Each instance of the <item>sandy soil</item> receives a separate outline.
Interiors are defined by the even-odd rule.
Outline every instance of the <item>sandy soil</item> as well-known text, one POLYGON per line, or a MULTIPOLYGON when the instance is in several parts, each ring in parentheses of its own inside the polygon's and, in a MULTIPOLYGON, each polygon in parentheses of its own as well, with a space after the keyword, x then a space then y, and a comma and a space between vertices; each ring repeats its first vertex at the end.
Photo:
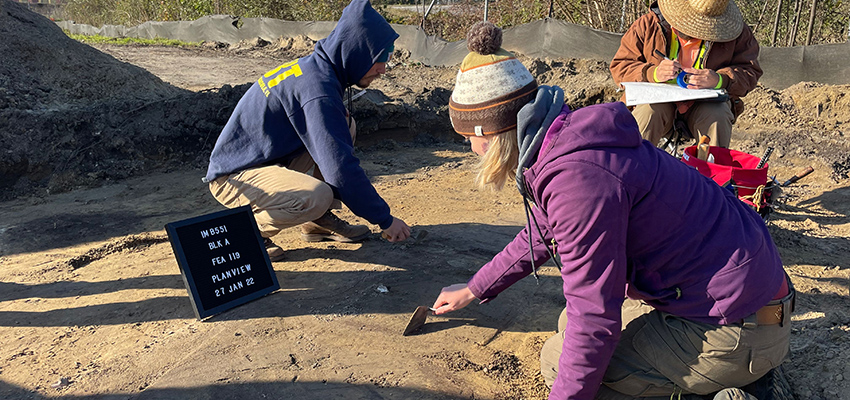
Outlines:
MULTIPOLYGON (((303 243, 294 229, 274 237, 286 251, 286 260, 272 264, 282 290, 204 321, 196 320, 163 225, 222 209, 200 181, 212 142, 236 101, 258 74, 304 52, 291 41, 265 46, 256 43, 230 48, 213 44, 199 49, 100 46, 84 56, 103 57, 105 66, 136 71, 124 78, 148 81, 144 100, 127 100, 112 92, 108 104, 60 96, 62 90, 30 92, 22 82, 0 73, 0 139, 5 149, 21 149, 16 160, 0 162, 5 200, 0 205, 0 398, 144 399, 281 398, 318 399, 543 399, 548 394, 539 373, 538 350, 556 328, 556 317, 564 304, 556 269, 545 267, 538 283, 530 276, 487 305, 474 305, 446 317, 431 317, 419 334, 403 337, 401 333, 416 305, 430 305, 443 285, 464 281, 514 237, 524 223, 520 196, 513 190, 481 192, 471 186, 475 157, 451 132, 445 107, 456 71, 408 63, 404 58, 353 107, 361 129, 357 152, 376 187, 398 215, 427 236, 414 243, 391 244, 375 236, 361 244, 303 243), (61 119, 46 104, 61 104, 67 115, 61 119), (103 115, 116 110, 126 117, 118 122, 103 115), (59 122, 87 121, 70 129, 59 122), (30 135, 11 136, 22 125, 30 135)), ((733 147, 758 154, 773 146, 770 173, 782 182, 802 167, 812 165, 816 172, 783 191, 768 225, 800 295, 795 314, 791 357, 785 368, 796 397, 802 399, 850 399, 850 337, 849 264, 848 145, 843 142, 850 110, 845 88, 801 83, 780 93, 761 87, 748 97, 750 107, 737 123, 733 147)), ((616 96, 605 62, 582 60, 523 60, 543 83, 563 86, 574 106, 613 100, 616 96)), ((15 71, 9 57, 0 60, 0 71, 15 71)), ((358 219, 345 209, 341 215, 354 222, 358 219)))

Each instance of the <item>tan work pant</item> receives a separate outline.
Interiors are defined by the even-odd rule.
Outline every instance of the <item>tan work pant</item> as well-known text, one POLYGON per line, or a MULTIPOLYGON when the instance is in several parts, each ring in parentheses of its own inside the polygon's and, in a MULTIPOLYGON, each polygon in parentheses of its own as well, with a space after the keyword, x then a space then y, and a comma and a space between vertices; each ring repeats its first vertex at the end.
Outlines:
MULTIPOLYGON (((691 133, 698 138, 702 135, 707 135, 710 139, 709 145, 728 148, 731 141, 733 123, 735 119, 732 109, 731 101, 719 102, 695 101, 683 116, 691 133)), ((637 104, 632 112, 640 130, 642 137, 657 146, 662 137, 669 133, 673 126, 677 111, 675 103, 637 104)))
MULTIPOLYGON (((266 238, 274 236, 284 229, 317 219, 330 209, 341 207, 340 201, 334 199, 333 192, 330 186, 322 180, 322 176, 310 154, 306 151, 285 165, 270 165, 247 169, 240 172, 219 177, 209 183, 210 190, 215 199, 228 208, 250 205, 262 236, 266 238)), ((353 141, 356 134, 356 125, 353 118, 350 118, 350 133, 353 141)))
MULTIPOLYGON (((670 398, 671 394, 692 393, 703 395, 734 387, 741 387, 753 382, 781 363, 788 354, 790 335, 790 312, 785 312, 783 325, 756 325, 754 315, 741 323, 721 326, 691 321, 659 311, 640 301, 628 299, 624 302, 622 313, 624 328, 597 395, 597 399, 670 398)), ((541 352, 541 371, 547 385, 551 387, 558 373, 558 363, 561 355, 567 318, 565 309, 559 317, 558 333, 546 341, 541 352)))

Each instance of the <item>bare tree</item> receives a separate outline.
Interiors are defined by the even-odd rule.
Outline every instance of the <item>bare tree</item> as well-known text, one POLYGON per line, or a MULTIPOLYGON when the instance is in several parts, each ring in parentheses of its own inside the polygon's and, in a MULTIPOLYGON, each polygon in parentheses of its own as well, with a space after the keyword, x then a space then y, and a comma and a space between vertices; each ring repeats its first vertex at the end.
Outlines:
POLYGON ((813 29, 815 17, 816 8, 817 4, 817 0, 812 0, 812 3, 810 12, 810 16, 809 20, 806 40, 805 45, 810 45, 811 43, 813 29))
POLYGON ((581 10, 581 6, 579 2, 567 0, 556 0, 556 3, 563 14, 565 19, 572 23, 581 25, 582 21, 576 19, 576 15, 580 17, 585 13, 581 10))
POLYGON ((796 0, 795 3, 794 15, 788 34, 787 46, 793 46, 796 40, 796 34, 799 27, 799 23, 802 10, 802 0, 796 0))
POLYGON ((777 35, 783 2, 783 0, 778 0, 776 11, 771 39, 771 46, 775 46, 776 44, 777 35))
POLYGON ((599 2, 594 0, 593 2, 599 19, 599 29, 606 30, 610 31, 610 30, 602 14, 602 11, 599 5, 599 2))
POLYGON ((757 32, 758 31, 766 11, 767 7, 770 2, 769 0, 765 0, 762 8, 757 19, 757 21, 755 25, 754 24, 753 32, 757 32))

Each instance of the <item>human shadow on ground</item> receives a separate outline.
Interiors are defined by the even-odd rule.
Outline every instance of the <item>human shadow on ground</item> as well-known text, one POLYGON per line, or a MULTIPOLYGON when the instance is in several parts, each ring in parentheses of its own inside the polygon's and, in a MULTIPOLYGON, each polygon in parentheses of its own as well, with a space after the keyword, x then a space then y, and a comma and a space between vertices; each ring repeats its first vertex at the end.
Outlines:
POLYGON ((38 284, 32 284, 9 282, 0 282, 0 302, 28 298, 69 298, 101 294, 133 289, 184 289, 185 287, 179 275, 157 275, 153 276, 126 278, 116 281, 85 282, 77 281, 61 281, 38 284))
POLYGON ((850 193, 850 188, 839 188, 800 202, 797 206, 785 204, 778 206, 771 216, 767 226, 786 264, 808 264, 821 265, 828 267, 838 265, 847 269, 850 265, 840 265, 845 260, 850 258, 850 239, 836 236, 828 237, 821 237, 809 234, 810 230, 805 228, 792 230, 779 227, 770 221, 784 221, 792 223, 802 223, 810 221, 819 226, 836 226, 846 224, 850 221, 848 214, 850 207, 845 200, 850 193), (814 209, 815 204, 831 213, 814 209))
POLYGON ((823 293, 818 290, 812 290, 805 293, 797 291, 796 304, 792 315, 799 316, 798 319, 792 322, 792 326, 798 334, 802 330, 821 330, 825 333, 832 332, 841 331, 840 327, 845 327, 850 325, 850 313, 846 312, 850 309, 850 298, 845 295, 834 293, 823 293))
MULTIPOLYGON (((461 223, 444 225, 418 226, 431 232, 421 243, 394 244, 381 240, 366 241, 360 249, 308 247, 286 251, 286 262, 273 264, 282 290, 213 317, 209 321, 326 314, 356 315, 363 314, 398 314, 404 322, 418 305, 432 305, 443 287, 468 280, 475 272, 513 238, 521 227, 461 223), (351 266, 352 270, 323 271, 321 263, 326 259, 344 261, 343 269, 351 266), (379 285, 387 288, 386 292, 377 290, 379 285)), ((134 302, 118 302, 74 307, 74 297, 141 289, 177 289, 183 287, 182 276, 174 274, 133 278, 102 282, 59 282, 29 285, 5 282, 0 300, 68 298, 64 308, 41 312, 19 311, 0 311, 0 326, 36 326, 111 325, 194 317, 188 296, 163 295, 134 302)), ((541 276, 539 285, 532 277, 521 280, 503 293, 487 307, 468 307, 435 320, 445 322, 453 318, 477 325, 504 329, 526 309, 549 311, 556 315, 564 305, 560 277, 541 276)))
MULTIPOLYGON (((201 183, 199 177, 203 172, 199 170, 197 176, 188 174, 185 179, 174 178, 162 184, 180 186, 185 190, 169 192, 166 187, 159 194, 149 195, 152 190, 161 190, 157 187, 135 187, 128 184, 119 184, 111 194, 112 198, 74 201, 68 199, 75 197, 86 199, 98 189, 89 189, 46 197, 38 207, 31 207, 12 202, 0 203, 0 209, 10 208, 8 216, 0 220, 0 255, 20 254, 74 246, 84 243, 102 241, 136 233, 163 229, 166 224, 226 209, 213 199, 206 185, 201 183)), ((420 150, 401 158, 392 149, 400 145, 376 146, 376 150, 359 152, 361 163, 371 177, 406 174, 442 166, 457 168, 463 158, 434 155, 435 152, 449 149, 459 151, 465 147, 449 142, 439 142, 433 145, 406 145, 420 150)))
MULTIPOLYGON (((811 290, 805 293, 798 291, 796 295, 796 308, 795 312, 800 312, 804 310, 808 310, 821 311, 825 312, 839 310, 850 310, 850 298, 845 295, 834 293, 823 293, 819 290, 811 290), (819 305, 822 309, 814 308, 819 305)), ((850 325, 850 314, 843 316, 847 319, 841 323, 845 325, 850 325)))
MULTIPOLYGON (((4 246, 1 255, 23 254, 75 246, 83 243, 98 242, 114 239, 119 240, 125 236, 145 232, 161 230, 166 223, 184 219, 188 210, 177 207, 165 212, 143 214, 117 206, 115 211, 106 211, 98 213, 60 213, 27 219, 6 227, 0 233, 0 241, 4 246)), ((199 207, 195 206, 191 209, 200 214, 217 211, 223 209, 199 207)))
MULTIPOLYGON (((393 244, 379 239, 365 241, 358 250, 348 246, 321 248, 311 245, 287 250, 285 262, 273 264, 282 290, 213 317, 209 321, 325 314, 355 315, 364 314, 398 314, 404 322, 418 305, 431 306, 442 288, 451 284, 465 282, 520 231, 520 226, 460 223, 416 227, 431 232, 421 242, 393 244), (324 271, 321 264, 327 259, 343 261, 348 270, 324 271), (387 288, 386 292, 378 291, 379 285, 387 288)), ((109 325, 194 317, 188 296, 165 295, 134 302, 119 302, 75 307, 72 299, 66 304, 70 307, 44 312, 0 311, 0 326, 109 325)), ((563 306, 560 277, 550 275, 540 277, 540 285, 531 276, 521 280, 504 292, 487 307, 468 307, 432 321, 441 323, 432 325, 428 329, 467 323, 499 328, 506 325, 517 310, 527 309, 558 312, 563 306)), ((181 276, 176 274, 132 278, 102 282, 58 282, 31 285, 5 282, 0 282, 0 300, 69 298, 138 289, 184 289, 181 276)))
POLYGON ((85 214, 81 213, 52 215, 33 218, 8 227, 0 233, 0 242, 4 243, 6 255, 36 252, 73 246, 81 243, 102 241, 139 232, 140 225, 144 224, 145 219, 155 219, 162 218, 164 214, 152 215, 141 215, 129 210, 124 211, 106 212, 95 214, 85 214))
MULTIPOLYGON (((379 386, 371 383, 363 384, 353 384, 338 382, 306 381, 273 381, 269 382, 229 383, 185 388, 149 388, 138 393, 106 393, 87 395, 65 395, 60 397, 65 400, 124 400, 129 398, 135 400, 180 400, 257 399, 267 398, 274 399, 329 399, 334 398, 354 400, 361 399, 377 400, 382 399, 460 400, 470 398, 466 396, 451 395, 428 390, 399 387, 379 386)), ((42 395, 38 393, 0 380, 0 398, 13 399, 46 400, 56 398, 42 395)), ((58 389, 60 394, 63 389, 58 389)))
POLYGON ((835 266, 839 266, 843 269, 850 268, 845 262, 850 256, 850 239, 841 237, 821 237, 808 235, 800 231, 783 229, 774 225, 769 227, 770 234, 779 250, 780 254, 785 265, 798 264, 820 265, 826 268, 835 266))
POLYGON ((777 205, 775 211, 770 215, 770 220, 803 221, 809 219, 821 225, 838 225, 846 223, 850 220, 850 205, 846 200, 850 195, 850 187, 842 187, 829 191, 825 192, 820 195, 797 202, 798 205, 784 204, 777 205), (833 214, 831 215, 823 211, 815 210, 813 206, 818 206, 833 214))
MULTIPOLYGON (((841 215, 842 216, 835 219, 839 223, 848 221, 848 213, 850 213, 850 205, 846 200, 850 195, 850 186, 846 187, 842 187, 829 191, 825 192, 820 195, 800 202, 800 205, 805 206, 819 205, 828 210, 841 215)), ((823 222, 828 224, 828 221, 823 222)))

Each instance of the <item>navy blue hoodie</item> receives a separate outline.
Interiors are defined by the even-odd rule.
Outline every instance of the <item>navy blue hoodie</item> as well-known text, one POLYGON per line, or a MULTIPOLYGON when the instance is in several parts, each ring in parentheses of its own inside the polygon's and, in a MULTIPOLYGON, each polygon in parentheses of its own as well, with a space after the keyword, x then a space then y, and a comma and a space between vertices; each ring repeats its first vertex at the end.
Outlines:
POLYGON ((384 18, 374 10, 368 0, 353 0, 344 10, 338 24, 328 37, 317 42, 313 53, 306 57, 284 64, 260 77, 240 100, 218 139, 210 157, 206 181, 254 167, 289 161, 306 149, 315 161, 325 180, 331 186, 335 195, 357 215, 386 230, 393 221, 388 205, 377 193, 354 155, 343 99, 343 90, 356 83, 369 71, 381 54, 399 36, 384 18))

